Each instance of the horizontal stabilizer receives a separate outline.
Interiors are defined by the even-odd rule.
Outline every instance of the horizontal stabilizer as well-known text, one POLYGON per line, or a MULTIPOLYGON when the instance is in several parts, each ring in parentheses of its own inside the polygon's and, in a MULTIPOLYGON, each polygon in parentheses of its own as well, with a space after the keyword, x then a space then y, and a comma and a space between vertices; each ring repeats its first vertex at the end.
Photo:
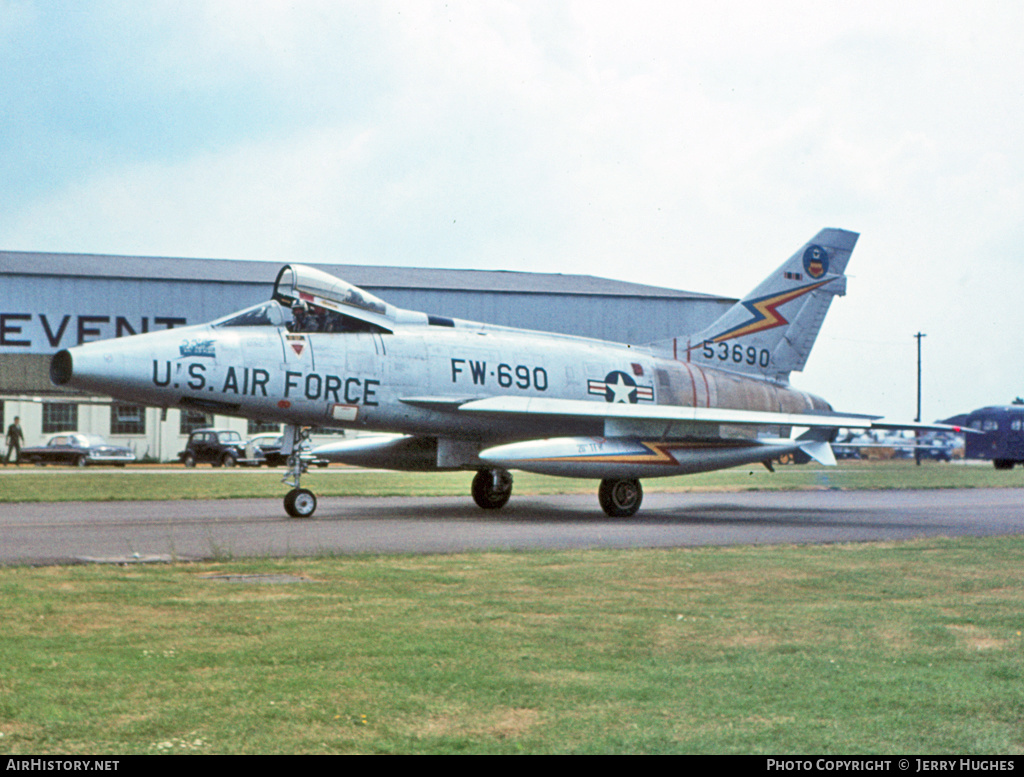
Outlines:
POLYGON ((836 466, 837 464, 831 445, 827 442, 808 441, 799 446, 799 450, 804 453, 812 459, 825 466, 836 466))

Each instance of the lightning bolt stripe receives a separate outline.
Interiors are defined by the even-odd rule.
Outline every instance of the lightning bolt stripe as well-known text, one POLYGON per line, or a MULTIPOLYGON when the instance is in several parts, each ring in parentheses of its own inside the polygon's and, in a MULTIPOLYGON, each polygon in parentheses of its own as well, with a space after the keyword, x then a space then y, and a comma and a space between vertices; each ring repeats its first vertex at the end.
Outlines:
POLYGON ((530 458, 522 461, 547 462, 608 463, 621 464, 660 464, 668 466, 681 466, 681 462, 673 455, 672 450, 690 450, 749 448, 757 443, 739 440, 734 441, 722 440, 720 441, 680 442, 656 442, 638 441, 638 445, 647 450, 630 453, 598 454, 582 454, 563 456, 530 458))
POLYGON ((777 293, 742 303, 754 317, 750 320, 711 338, 711 342, 719 342, 760 332, 788 324, 790 322, 778 311, 779 307, 819 288, 832 280, 832 278, 780 293, 777 293))

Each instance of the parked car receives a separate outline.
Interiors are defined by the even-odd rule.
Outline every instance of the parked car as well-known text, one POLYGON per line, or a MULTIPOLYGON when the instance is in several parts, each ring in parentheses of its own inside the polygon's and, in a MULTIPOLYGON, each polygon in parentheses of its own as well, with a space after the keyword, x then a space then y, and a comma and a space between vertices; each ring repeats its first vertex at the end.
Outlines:
POLYGON ((233 430, 205 428, 192 431, 185 450, 178 454, 179 460, 188 468, 194 467, 199 463, 209 463, 216 467, 223 466, 230 467, 240 463, 252 463, 246 458, 245 444, 238 432, 233 430))
MULTIPOLYGON (((266 433, 252 437, 245 446, 249 463, 256 465, 265 464, 270 467, 283 466, 287 464, 287 456, 280 452, 283 445, 283 436, 279 433, 266 433)), ((309 466, 328 467, 329 461, 314 455, 307 450, 300 450, 300 456, 309 466)), ((309 448, 307 443, 303 448, 309 448)))
POLYGON ((848 432, 832 444, 836 460, 859 460, 863 457, 861 449, 863 446, 870 447, 874 445, 874 440, 870 435, 858 434, 848 432))
POLYGON ((51 436, 44 446, 24 448, 20 451, 22 460, 41 465, 52 464, 67 464, 82 467, 90 465, 108 465, 123 466, 137 459, 130 448, 108 444, 105 439, 97 435, 77 433, 62 433, 51 436))
POLYGON ((950 462, 953 457, 953 453, 957 446, 957 440, 951 435, 940 433, 929 433, 921 435, 918 441, 918 456, 922 459, 950 462))

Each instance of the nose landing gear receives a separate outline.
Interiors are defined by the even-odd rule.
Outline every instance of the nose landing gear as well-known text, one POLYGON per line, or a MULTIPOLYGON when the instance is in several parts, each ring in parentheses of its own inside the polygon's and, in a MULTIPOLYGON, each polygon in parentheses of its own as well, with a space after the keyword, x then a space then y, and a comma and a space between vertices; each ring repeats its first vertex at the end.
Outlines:
POLYGON ((293 518, 307 518, 312 516, 315 511, 317 504, 316 496, 312 492, 307 489, 301 488, 294 488, 287 493, 284 499, 284 507, 289 516, 293 518))
POLYGON ((291 425, 286 425, 284 432, 282 444, 282 452, 288 454, 287 465, 287 472, 282 482, 293 487, 286 495, 284 499, 284 507, 287 514, 293 518, 310 518, 317 508, 317 498, 310 490, 300 487, 301 475, 306 472, 308 465, 300 458, 301 445, 310 438, 310 431, 291 425))

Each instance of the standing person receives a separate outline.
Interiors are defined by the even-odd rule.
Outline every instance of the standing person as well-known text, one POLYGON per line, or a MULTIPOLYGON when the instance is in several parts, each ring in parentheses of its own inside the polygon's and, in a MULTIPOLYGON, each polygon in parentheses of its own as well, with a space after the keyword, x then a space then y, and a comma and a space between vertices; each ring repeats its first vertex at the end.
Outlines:
POLYGON ((15 465, 20 465, 20 450, 21 446, 24 441, 24 436, 20 424, 20 417, 15 416, 13 423, 7 428, 6 438, 7 450, 4 461, 5 466, 10 460, 12 451, 15 453, 15 465))

